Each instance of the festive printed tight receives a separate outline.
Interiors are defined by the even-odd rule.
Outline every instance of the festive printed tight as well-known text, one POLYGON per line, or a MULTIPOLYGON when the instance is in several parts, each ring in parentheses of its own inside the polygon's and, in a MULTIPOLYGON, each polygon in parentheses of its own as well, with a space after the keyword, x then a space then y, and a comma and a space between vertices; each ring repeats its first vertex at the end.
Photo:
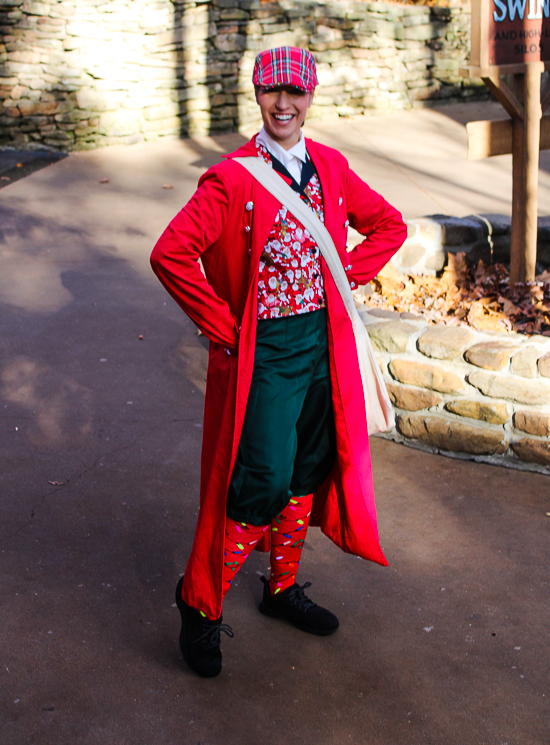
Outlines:
POLYGON ((313 498, 312 494, 305 496, 291 498, 289 503, 286 507, 271 523, 271 569, 269 585, 271 594, 274 595, 286 589, 294 584, 300 561, 301 554, 310 519, 313 498))
MULTIPOLYGON (((276 594, 286 589, 294 584, 309 523, 312 504, 312 494, 301 497, 293 497, 283 511, 271 521, 271 557, 270 592, 276 594)), ((223 596, 227 593, 233 579, 263 534, 270 526, 257 526, 235 521, 227 516, 224 551, 224 561, 222 582, 223 596)))
POLYGON ((236 522, 227 515, 226 524, 224 550, 224 561, 222 579, 222 592, 224 597, 228 590, 234 577, 246 560, 253 549, 269 526, 256 526, 241 522, 236 522))

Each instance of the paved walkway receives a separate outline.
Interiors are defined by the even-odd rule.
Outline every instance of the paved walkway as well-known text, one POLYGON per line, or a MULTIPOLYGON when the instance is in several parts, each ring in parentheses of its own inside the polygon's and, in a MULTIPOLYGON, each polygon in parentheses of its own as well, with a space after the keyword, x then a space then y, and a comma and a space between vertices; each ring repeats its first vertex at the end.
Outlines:
MULTIPOLYGON (((298 742, 310 745, 547 745, 550 736, 548 632, 550 493, 548 477, 434 456, 378 439, 372 442, 381 536, 391 566, 386 570, 340 552, 314 528, 309 534, 300 577, 312 581, 311 596, 339 613, 342 627, 333 638, 315 639, 257 613, 265 556, 253 555, 227 597, 223 618, 235 629, 235 639, 223 641, 224 671, 217 680, 199 680, 183 666, 177 647, 178 619, 171 595, 191 546, 197 503, 206 345, 149 271, 148 254, 158 234, 191 193, 201 171, 244 139, 236 134, 223 137, 75 154, 3 189, 0 194, 0 454, 3 475, 0 502, 0 625, 2 640, 0 742, 7 745, 287 745, 298 742)), ((468 164, 462 122, 470 112, 464 106, 309 127, 308 133, 345 151, 357 171, 412 218, 431 213, 509 212, 510 158, 468 164)), ((550 186, 546 154, 541 175, 541 212, 550 214, 550 186)), ((474 105, 475 119, 486 115, 474 105)))
POLYGON ((22 151, 11 148, 0 148, 0 188, 6 187, 59 160, 67 156, 65 153, 42 149, 29 151, 22 151))

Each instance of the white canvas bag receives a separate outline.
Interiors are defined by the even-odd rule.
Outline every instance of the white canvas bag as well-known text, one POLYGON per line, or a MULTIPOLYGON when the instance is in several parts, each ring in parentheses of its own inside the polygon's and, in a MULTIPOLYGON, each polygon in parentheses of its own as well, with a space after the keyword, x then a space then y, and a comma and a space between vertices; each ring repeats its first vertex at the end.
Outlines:
POLYGON ((302 200, 299 196, 261 157, 233 157, 234 161, 240 164, 305 226, 315 240, 337 287, 351 322, 355 339, 366 407, 368 431, 369 435, 389 430, 394 426, 395 422, 392 406, 368 334, 356 308, 347 277, 333 241, 327 229, 314 212, 302 200))

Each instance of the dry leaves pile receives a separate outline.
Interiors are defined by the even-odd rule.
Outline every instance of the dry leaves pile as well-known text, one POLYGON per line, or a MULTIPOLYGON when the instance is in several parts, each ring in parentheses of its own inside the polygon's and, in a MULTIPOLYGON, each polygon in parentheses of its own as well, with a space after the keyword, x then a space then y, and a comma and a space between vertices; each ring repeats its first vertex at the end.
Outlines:
POLYGON ((361 298, 369 306, 388 310, 418 314, 431 323, 451 325, 469 325, 479 330, 500 332, 513 331, 528 334, 542 334, 550 337, 550 271, 546 271, 537 277, 535 282, 510 288, 508 272, 503 265, 485 266, 481 260, 474 271, 467 264, 464 252, 456 255, 448 254, 448 264, 441 277, 400 275, 391 264, 387 265, 371 283, 372 293, 361 298))

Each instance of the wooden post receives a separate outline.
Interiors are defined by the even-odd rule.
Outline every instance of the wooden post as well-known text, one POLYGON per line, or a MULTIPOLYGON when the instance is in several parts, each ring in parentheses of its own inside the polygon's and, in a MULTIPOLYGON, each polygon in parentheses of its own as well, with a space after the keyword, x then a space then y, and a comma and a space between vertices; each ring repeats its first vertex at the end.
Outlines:
MULTIPOLYGON (((525 214, 524 205, 525 201, 524 130, 524 119, 520 117, 512 117, 512 166, 513 170, 512 187, 511 253, 510 262, 510 281, 512 286, 517 282, 521 281, 524 275, 525 263, 523 253, 523 249, 525 233, 525 214)), ((524 93, 523 73, 513 75, 512 89, 514 93, 523 104, 524 93)))
MULTIPOLYGON (((513 172, 510 283, 534 281, 536 271, 539 152, 542 144, 547 147, 547 137, 548 117, 542 118, 541 91, 541 76, 545 66, 543 62, 533 61, 522 65, 522 70, 512 72, 512 83, 509 88, 497 70, 481 74, 481 78, 511 116, 511 149, 507 150, 509 131, 504 122, 484 122, 470 123, 470 132, 478 137, 472 148, 473 158, 484 157, 511 152, 513 156, 513 172), (541 142, 541 128, 544 124, 544 136, 541 142)), ((548 92, 543 92, 544 104, 550 99, 548 92)))
POLYGON ((521 252, 523 264, 520 276, 510 276, 511 285, 519 281, 534 281, 537 250, 538 187, 540 132, 540 122, 542 114, 540 97, 541 89, 541 75, 544 69, 543 63, 538 62, 529 62, 524 77, 524 101, 523 144, 524 159, 522 171, 522 180, 524 184, 524 236, 525 244, 521 252))
POLYGON ((471 157, 486 157, 507 152, 506 144, 510 143, 513 156, 513 177, 510 284, 533 281, 535 277, 537 244, 537 215, 539 152, 540 146, 547 147, 545 132, 541 140, 541 126, 546 127, 547 123, 542 118, 542 112, 550 103, 550 86, 547 81, 541 97, 541 74, 550 67, 550 46, 547 42, 547 35, 550 28, 550 2, 546 0, 523 0, 523 6, 510 0, 472 0, 471 51, 471 67, 464 72, 472 77, 478 75, 489 88, 511 117, 511 121, 495 123, 487 122, 471 123, 472 143, 477 137, 471 157), (503 77, 511 74, 513 81, 509 88, 503 77))

